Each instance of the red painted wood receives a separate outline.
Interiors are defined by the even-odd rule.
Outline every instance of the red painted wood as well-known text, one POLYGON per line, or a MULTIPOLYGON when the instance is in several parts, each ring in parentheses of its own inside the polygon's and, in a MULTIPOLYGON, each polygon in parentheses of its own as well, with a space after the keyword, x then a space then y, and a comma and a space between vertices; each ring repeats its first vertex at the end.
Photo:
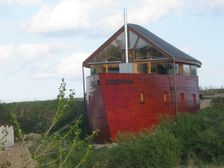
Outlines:
MULTIPOLYGON (((144 74, 122 74, 102 73, 95 76, 91 76, 87 85, 87 96, 88 107, 87 105, 88 112, 88 116, 91 129, 99 129, 100 131, 97 137, 97 142, 101 143, 110 140, 115 140, 119 132, 125 132, 129 131, 134 132, 138 131, 142 129, 152 127, 158 123, 161 115, 167 115, 175 118, 175 104, 174 81, 172 75, 144 74), (141 102, 141 92, 144 96, 144 103, 141 102), (164 94, 167 94, 167 101, 164 103, 164 94)), ((199 101, 198 80, 198 76, 176 76, 176 93, 178 109, 179 112, 194 112, 200 109, 199 101), (181 94, 184 95, 184 101, 181 103, 181 94)))

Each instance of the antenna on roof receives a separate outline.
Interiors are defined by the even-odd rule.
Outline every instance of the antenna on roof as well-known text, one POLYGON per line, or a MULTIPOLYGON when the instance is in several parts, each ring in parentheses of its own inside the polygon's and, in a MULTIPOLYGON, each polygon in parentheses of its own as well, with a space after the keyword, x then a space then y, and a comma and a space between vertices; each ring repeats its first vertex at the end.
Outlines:
POLYGON ((124 23, 125 37, 125 59, 126 63, 130 62, 128 60, 128 39, 127 24, 127 15, 126 8, 124 8, 124 23))

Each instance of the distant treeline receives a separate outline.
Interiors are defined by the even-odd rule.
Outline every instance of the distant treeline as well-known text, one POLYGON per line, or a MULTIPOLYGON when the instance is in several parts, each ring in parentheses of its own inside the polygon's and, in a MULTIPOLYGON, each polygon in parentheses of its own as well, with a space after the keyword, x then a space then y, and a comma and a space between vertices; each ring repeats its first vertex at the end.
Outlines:
MULTIPOLYGON (((49 126, 54 115, 55 115, 57 106, 57 100, 48 100, 44 101, 33 101, 29 102, 7 103, 1 103, 0 106, 0 125, 12 124, 11 116, 11 112, 15 114, 19 124, 24 133, 32 133, 30 132, 39 133, 43 133, 49 126)), ((67 124, 72 123, 78 117, 82 115, 84 111, 83 101, 84 100, 80 98, 76 98, 71 104, 70 106, 58 123, 55 127, 55 129, 59 129, 63 127, 67 124)))

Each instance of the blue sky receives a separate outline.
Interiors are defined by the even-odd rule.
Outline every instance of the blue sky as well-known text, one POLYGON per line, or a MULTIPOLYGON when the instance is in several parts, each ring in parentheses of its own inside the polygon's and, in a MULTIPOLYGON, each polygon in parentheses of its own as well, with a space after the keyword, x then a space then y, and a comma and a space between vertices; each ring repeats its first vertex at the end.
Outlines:
POLYGON ((0 0, 0 77, 1 81, 0 90, 0 101, 4 102, 55 99, 56 98, 61 79, 65 78, 69 88, 74 89, 77 97, 82 97, 82 82, 81 63, 86 58, 115 32, 123 23, 123 9, 127 7, 128 17, 128 22, 141 25, 168 42, 192 56, 198 59, 202 62, 202 66, 198 71, 200 87, 220 87, 224 86, 224 77, 222 74, 224 71, 224 52, 223 48, 224 42, 224 0, 132 0, 134 1, 126 0, 0 0))

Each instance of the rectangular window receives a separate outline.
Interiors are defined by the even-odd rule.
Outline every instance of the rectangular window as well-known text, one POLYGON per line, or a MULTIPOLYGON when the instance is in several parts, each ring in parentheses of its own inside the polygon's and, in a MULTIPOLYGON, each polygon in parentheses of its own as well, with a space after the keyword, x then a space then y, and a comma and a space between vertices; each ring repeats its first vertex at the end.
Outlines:
POLYGON ((182 104, 183 104, 185 100, 184 93, 181 93, 180 96, 180 100, 182 104))
POLYGON ((117 65, 108 65, 108 69, 107 72, 110 73, 119 73, 119 66, 117 65))
POLYGON ((166 93, 163 94, 163 99, 164 103, 167 103, 168 101, 168 94, 166 93))
POLYGON ((193 103, 195 106, 196 102, 196 94, 193 94, 193 103))
POLYGON ((146 63, 142 63, 137 65, 138 73, 146 73, 144 74, 148 73, 148 64, 146 63))
POLYGON ((180 65, 178 64, 177 63, 175 69, 176 67, 176 75, 180 75, 180 65))
POLYGON ((140 103, 143 104, 144 102, 144 92, 140 92, 140 103))
POLYGON ((172 75, 174 74, 173 69, 173 63, 168 63, 166 68, 167 70, 167 74, 172 75))
MULTIPOLYGON (((135 56, 136 54, 136 60, 142 60, 147 59, 147 52, 148 48, 146 45, 145 47, 139 48, 134 51, 136 51, 135 56)), ((137 45, 142 42, 143 42, 141 39, 139 40, 137 45)))
POLYGON ((167 74, 167 64, 163 63, 158 63, 157 66, 157 74, 167 74))
POLYGON ((97 71, 95 67, 91 66, 90 72, 91 70, 91 75, 96 75, 97 73, 97 71))
POLYGON ((192 75, 196 76, 197 74, 197 66, 191 65, 191 75, 192 75))
POLYGON ((100 65, 92 65, 91 68, 91 75, 93 75, 104 72, 106 71, 104 66, 100 65))
POLYGON ((166 74, 173 75, 174 71, 173 73, 173 63, 166 63, 158 62, 156 63, 152 63, 151 66, 150 71, 151 69, 151 73, 162 74, 166 74))
POLYGON ((156 73, 157 71, 157 64, 156 63, 152 63, 151 66, 151 73, 156 73))
POLYGON ((191 73, 190 69, 190 65, 184 64, 183 67, 183 75, 190 75, 191 73))

